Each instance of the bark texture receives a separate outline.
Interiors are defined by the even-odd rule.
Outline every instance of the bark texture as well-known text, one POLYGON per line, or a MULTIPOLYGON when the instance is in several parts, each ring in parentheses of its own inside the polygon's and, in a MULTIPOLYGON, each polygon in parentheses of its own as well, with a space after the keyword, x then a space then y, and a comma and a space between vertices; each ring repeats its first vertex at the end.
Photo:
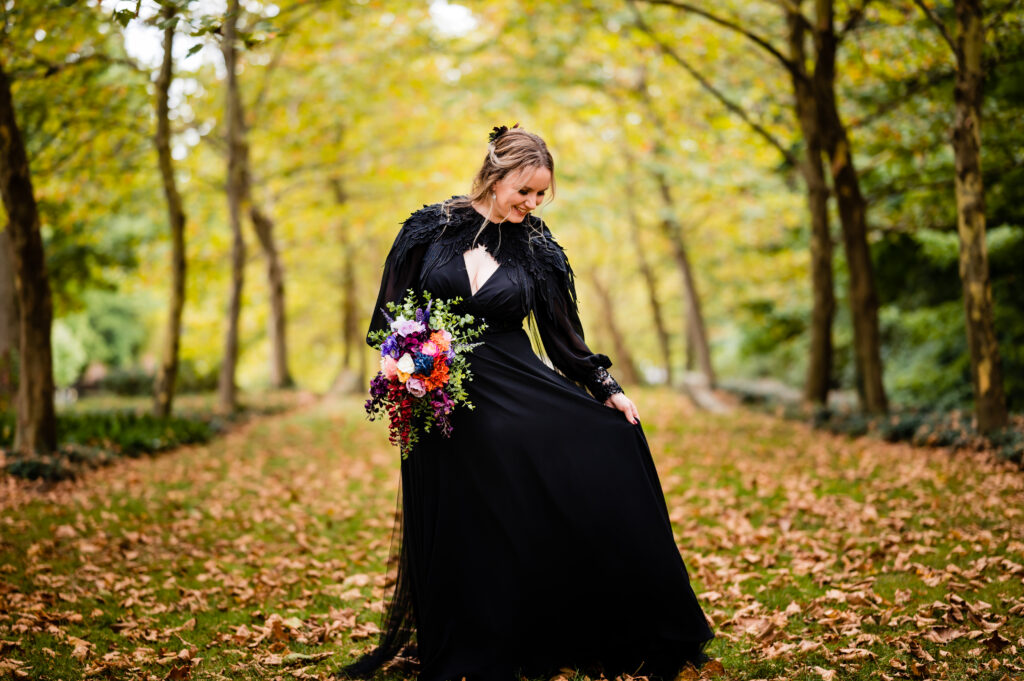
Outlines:
MULTIPOLYGON (((230 49, 232 66, 228 71, 229 84, 228 93, 233 140, 229 153, 234 155, 236 181, 240 185, 235 189, 241 198, 238 202, 240 214, 239 219, 247 211, 255 234, 266 262, 270 309, 268 320, 268 337, 270 341, 269 374, 271 387, 279 389, 294 387, 294 381, 288 366, 287 335, 287 317, 285 299, 284 267, 274 234, 275 224, 268 210, 254 199, 252 166, 250 159, 245 104, 242 99, 237 79, 237 50, 234 38, 229 42, 225 29, 224 50, 230 49)), ((234 9, 229 8, 232 36, 236 36, 239 16, 238 3, 233 3, 234 9)), ((225 62, 227 65, 227 54, 225 50, 225 62)))
POLYGON ((232 232, 231 267, 231 284, 227 314, 227 327, 225 335, 218 394, 219 406, 223 411, 232 412, 237 409, 237 389, 235 378, 239 348, 239 323, 244 281, 244 270, 246 250, 241 221, 249 202, 245 172, 244 158, 246 154, 242 115, 236 68, 236 37, 239 8, 239 0, 230 0, 223 28, 222 50, 224 55, 226 71, 226 119, 228 152, 227 173, 227 194, 230 225, 232 232))
POLYGON ((613 297, 605 284, 595 272, 591 272, 591 282, 605 312, 602 317, 612 341, 615 352, 616 362, 616 377, 622 384, 637 385, 643 383, 628 344, 615 316, 615 303, 613 297))
MULTIPOLYGON (((631 200, 626 200, 632 239, 637 258, 638 267, 644 282, 644 286, 655 327, 660 351, 663 359, 663 369, 665 373, 665 384, 671 386, 674 380, 670 338, 664 318, 664 314, 658 290, 658 282, 643 243, 643 232, 638 215, 631 200)), ((627 197, 637 196, 633 181, 633 160, 627 148, 624 153, 629 162, 626 192, 627 197)))
POLYGON ((170 144, 170 131, 168 94, 173 77, 173 59, 172 52, 175 30, 176 7, 172 4, 165 4, 161 11, 161 16, 168 24, 164 30, 163 47, 163 59, 156 83, 156 106, 157 128, 155 142, 167 208, 172 249, 171 270, 171 287, 163 348, 154 389, 154 414, 161 417, 169 416, 172 412, 178 371, 181 333, 181 324, 185 295, 186 262, 185 249, 185 228, 186 218, 176 183, 170 144))
MULTIPOLYGON (((681 277, 686 324, 685 337, 687 341, 687 369, 695 365, 705 378, 708 389, 714 389, 716 382, 699 295, 685 243, 683 227, 676 217, 677 209, 668 178, 658 168, 652 168, 652 175, 657 185, 663 206, 663 217, 660 223, 661 230, 669 243, 681 277)), ((666 127, 651 103, 645 80, 641 79, 637 87, 637 92, 654 127, 658 140, 667 139, 666 127)), ((664 154, 663 146, 656 141, 655 154, 660 156, 664 154)))
POLYGON ((830 161, 830 170, 837 201, 849 274, 849 295, 852 315, 858 396, 862 410, 873 413, 885 413, 889 408, 883 381, 883 369, 881 358, 877 295, 867 238, 866 202, 861 191, 846 128, 839 114, 835 90, 835 65, 838 37, 835 31, 833 0, 814 0, 815 12, 814 26, 815 64, 813 83, 822 142, 830 161))
POLYGON ((833 343, 832 330, 835 313, 832 240, 828 212, 829 193, 823 162, 823 148, 815 97, 807 67, 805 22, 800 12, 801 3, 797 0, 787 15, 789 54, 794 69, 790 72, 794 96, 794 104, 805 146, 805 152, 800 164, 800 170, 804 179, 811 222, 810 261, 812 292, 812 308, 810 334, 810 349, 803 398, 810 403, 826 404, 833 377, 833 343))
POLYGON ((16 375, 14 363, 17 359, 20 340, 20 326, 14 276, 14 267, 9 227, 0 232, 0 412, 6 412, 14 407, 16 391, 16 375))
POLYGON ((19 355, 20 362, 15 449, 28 453, 43 453, 55 451, 57 444, 51 340, 52 316, 52 302, 39 219, 26 152, 16 118, 10 83, 4 65, 0 61, 0 192, 8 215, 15 288, 17 293, 20 322, 19 355))
POLYGON ((675 206, 670 187, 664 175, 657 173, 657 179, 666 215, 661 222, 662 231, 669 242, 682 279, 682 285, 689 351, 700 372, 704 375, 709 388, 715 388, 716 378, 711 360, 709 343, 696 284, 684 239, 682 226, 674 216, 675 206))
MULTIPOLYGON (((295 385, 294 380, 289 370, 287 358, 287 318, 285 300, 284 270, 282 260, 274 236, 274 223, 267 212, 250 203, 250 215, 257 238, 266 261, 268 286, 270 293, 270 315, 268 321, 268 331, 271 344, 270 369, 270 378, 271 386, 278 389, 289 388, 295 385)), ((251 177, 251 172, 245 172, 244 177, 251 177)), ((248 164, 247 153, 244 163, 248 164)), ((251 196, 251 186, 247 191, 251 196)))
POLYGON ((993 321, 993 309, 986 241, 986 218, 983 181, 981 169, 981 112, 984 78, 982 55, 984 44, 983 12, 980 0, 955 0, 957 31, 955 42, 957 69, 954 93, 955 109, 952 143, 955 156, 955 188, 958 217, 957 221, 960 247, 959 270, 962 286, 976 415, 979 431, 988 432, 1007 425, 1008 420, 999 349, 993 321))
MULTIPOLYGON (((366 359, 358 309, 359 303, 357 281, 355 270, 356 260, 356 240, 352 238, 352 227, 344 220, 340 220, 337 231, 340 256, 340 286, 341 290, 340 321, 340 329, 342 345, 342 365, 332 384, 331 393, 361 393, 365 391, 366 359)), ((336 175, 329 179, 329 186, 339 213, 343 212, 348 199, 343 180, 336 175)))

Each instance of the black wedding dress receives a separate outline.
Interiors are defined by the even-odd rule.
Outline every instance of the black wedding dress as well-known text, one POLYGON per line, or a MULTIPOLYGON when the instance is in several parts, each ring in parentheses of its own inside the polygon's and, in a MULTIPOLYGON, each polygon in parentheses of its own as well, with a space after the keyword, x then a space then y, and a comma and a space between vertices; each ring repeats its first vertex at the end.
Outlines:
POLYGON ((468 355, 473 376, 467 390, 475 409, 456 412, 450 440, 435 432, 424 435, 401 465, 401 510, 394 540, 400 548, 396 585, 385 612, 378 648, 344 669, 348 676, 365 678, 399 655, 419 658, 419 681, 467 678, 512 680, 519 674, 538 676, 568 666, 613 675, 627 673, 672 679, 684 664, 706 661, 703 648, 714 637, 692 589, 673 536, 661 487, 642 428, 601 402, 619 389, 606 370, 611 360, 587 348, 577 315, 572 270, 542 221, 531 215, 522 223, 488 224, 471 206, 447 205, 451 201, 421 208, 405 222, 388 257, 371 330, 387 325, 379 309, 411 287, 444 298, 463 297, 462 310, 488 322, 482 343, 468 355), (473 247, 474 237, 499 262, 499 268, 472 294, 462 253, 473 247), (560 373, 550 369, 534 352, 522 322, 531 311, 546 354, 560 373))

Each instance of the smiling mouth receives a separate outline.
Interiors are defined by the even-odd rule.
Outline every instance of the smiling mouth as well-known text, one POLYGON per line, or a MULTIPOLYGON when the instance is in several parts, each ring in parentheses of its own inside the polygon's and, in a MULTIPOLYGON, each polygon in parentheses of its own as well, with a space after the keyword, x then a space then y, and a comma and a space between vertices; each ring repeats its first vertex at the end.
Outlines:
POLYGON ((530 211, 517 206, 514 208, 522 215, 527 215, 530 211))

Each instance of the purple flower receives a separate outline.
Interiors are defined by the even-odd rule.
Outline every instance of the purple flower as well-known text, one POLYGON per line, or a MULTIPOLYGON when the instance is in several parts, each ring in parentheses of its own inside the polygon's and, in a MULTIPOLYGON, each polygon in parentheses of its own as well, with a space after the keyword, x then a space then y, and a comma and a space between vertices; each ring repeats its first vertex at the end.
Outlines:
POLYGON ((382 356, 389 356, 396 359, 400 353, 398 341, 395 335, 390 335, 383 343, 381 347, 381 352, 382 356))
POLYGON ((371 397, 375 399, 385 396, 387 394, 389 387, 389 380, 382 373, 378 373, 371 381, 370 390, 371 397))
POLYGON ((426 392, 425 386, 420 378, 411 377, 406 381, 405 386, 409 393, 416 397, 422 397, 426 392))
POLYGON ((399 335, 404 337, 414 333, 417 333, 425 331, 424 325, 419 321, 406 319, 402 317, 398 317, 395 321, 391 323, 391 329, 399 335))
POLYGON ((431 406, 434 411, 435 417, 440 419, 445 415, 451 412, 454 407, 454 403, 448 395, 443 389, 439 388, 431 392, 431 406))

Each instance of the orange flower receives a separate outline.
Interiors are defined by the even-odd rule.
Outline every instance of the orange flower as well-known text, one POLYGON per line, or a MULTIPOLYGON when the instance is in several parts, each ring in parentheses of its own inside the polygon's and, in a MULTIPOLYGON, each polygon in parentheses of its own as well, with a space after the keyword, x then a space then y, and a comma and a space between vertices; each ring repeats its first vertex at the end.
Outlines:
POLYGON ((436 331, 430 335, 430 341, 436 344, 441 353, 447 352, 450 348, 451 344, 451 336, 447 332, 442 330, 443 331, 436 331))
POLYGON ((425 386, 428 391, 442 387, 448 382, 449 376, 449 368, 447 364, 439 359, 435 363, 434 368, 430 376, 424 379, 425 386))

